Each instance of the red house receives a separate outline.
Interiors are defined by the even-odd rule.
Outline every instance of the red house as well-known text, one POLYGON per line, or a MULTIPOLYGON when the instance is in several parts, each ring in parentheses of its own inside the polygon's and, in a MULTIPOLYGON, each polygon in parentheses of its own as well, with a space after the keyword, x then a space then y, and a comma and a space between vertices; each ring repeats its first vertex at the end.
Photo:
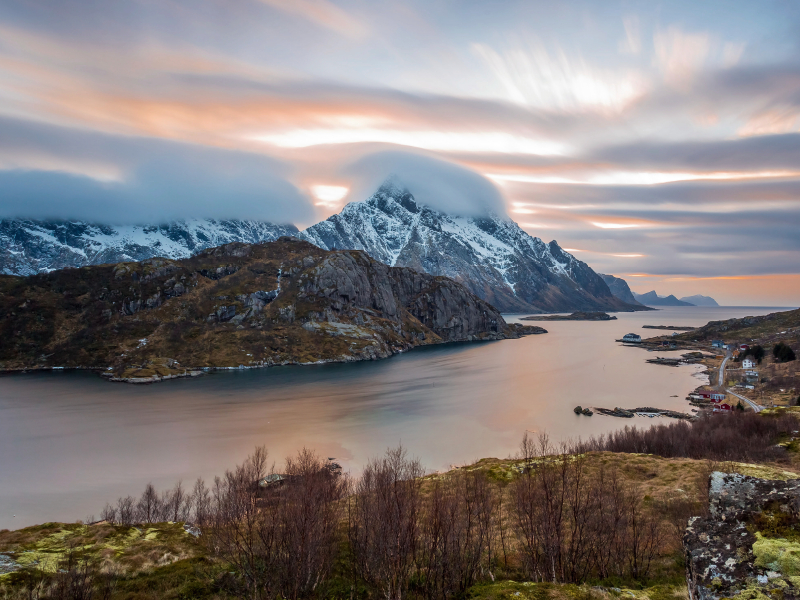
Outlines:
POLYGON ((695 393, 702 398, 711 400, 715 402, 719 402, 725 400, 727 394, 718 392, 710 391, 700 391, 695 393))
POLYGON ((715 412, 726 411, 731 411, 732 407, 728 404, 726 403, 722 403, 715 407, 714 407, 713 411, 715 412))

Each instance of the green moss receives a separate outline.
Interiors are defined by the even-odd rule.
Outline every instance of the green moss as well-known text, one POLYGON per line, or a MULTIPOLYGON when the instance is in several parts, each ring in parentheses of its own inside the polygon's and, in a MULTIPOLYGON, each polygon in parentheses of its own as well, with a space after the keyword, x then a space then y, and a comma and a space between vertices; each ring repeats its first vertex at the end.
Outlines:
POLYGON ((756 532, 757 541, 753 545, 753 552, 756 558, 755 565, 773 570, 787 576, 795 576, 800 575, 800 543, 792 542, 783 538, 767 538, 756 532))

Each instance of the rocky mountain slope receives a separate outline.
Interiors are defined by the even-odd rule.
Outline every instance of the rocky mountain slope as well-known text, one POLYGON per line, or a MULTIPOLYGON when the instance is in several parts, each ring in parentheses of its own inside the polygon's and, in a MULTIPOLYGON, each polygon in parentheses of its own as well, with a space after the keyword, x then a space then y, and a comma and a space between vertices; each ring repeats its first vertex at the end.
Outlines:
POLYGON ((499 312, 456 282, 409 269, 387 267, 359 251, 326 251, 295 238, 285 237, 268 244, 233 243, 201 252, 183 260, 160 259, 68 269, 26 277, 0 275, 0 369, 12 370, 61 367, 103 368, 116 379, 142 381, 185 374, 202 367, 268 366, 278 364, 350 361, 381 358, 421 345, 457 341, 504 339, 545 330, 506 324, 499 312))
POLYGON ((633 291, 634 298, 643 305, 652 307, 659 306, 695 306, 691 303, 679 300, 673 295, 669 295, 664 297, 660 296, 654 291, 643 294, 638 294, 633 291))
POLYGON ((505 312, 563 312, 577 310, 635 310, 632 306, 615 297, 601 277, 585 264, 560 248, 554 240, 548 244, 526 233, 512 220, 494 215, 482 217, 460 217, 448 215, 418 203, 410 192, 391 179, 366 201, 350 203, 338 214, 301 232, 301 237, 324 249, 343 248, 363 250, 375 259, 390 265, 408 267, 422 272, 449 277, 461 283, 478 296, 505 312))
POLYGON ((614 296, 627 303, 637 306, 643 306, 637 301, 625 280, 608 274, 598 274, 608 286, 611 292, 614 296))
POLYGON ((25 275, 65 268, 125 261, 138 261, 158 256, 175 259, 186 258, 201 250, 232 242, 255 243, 274 240, 281 236, 297 234, 297 228, 292 225, 277 225, 265 222, 234 220, 205 220, 197 219, 174 222, 162 225, 113 226, 75 221, 40 221, 17 219, 0 220, 0 274, 25 275))

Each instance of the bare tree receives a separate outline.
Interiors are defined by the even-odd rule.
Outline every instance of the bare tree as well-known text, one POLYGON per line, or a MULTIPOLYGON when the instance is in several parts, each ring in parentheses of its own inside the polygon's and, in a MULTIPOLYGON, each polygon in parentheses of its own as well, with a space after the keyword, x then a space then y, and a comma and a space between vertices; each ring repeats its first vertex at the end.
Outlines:
POLYGON ((375 586, 389 600, 400 600, 408 587, 417 554, 419 515, 421 503, 421 481, 424 471, 418 459, 407 459, 405 449, 399 448, 387 450, 384 457, 372 459, 365 468, 361 478, 355 486, 355 495, 349 515, 349 535, 356 572, 368 583, 375 586))
POLYGON ((210 491, 207 487, 203 479, 198 478, 195 483, 192 492, 190 505, 193 511, 192 518, 195 523, 200 526, 205 525, 210 520, 212 504, 211 500, 210 491))
POLYGON ((131 496, 118 498, 116 514, 117 523, 121 525, 132 525, 136 519, 136 500, 131 496))
POLYGON ((463 593, 485 574, 489 574, 492 562, 492 540, 494 535, 496 495, 485 474, 479 471, 458 471, 436 480, 425 504, 421 524, 418 567, 420 572, 424 593, 427 598, 449 598, 463 593))
POLYGON ((232 471, 226 471, 224 478, 215 478, 209 535, 204 536, 211 549, 234 567, 242 587, 230 591, 242 597, 256 599, 274 597, 277 591, 275 577, 276 548, 274 531, 264 519, 264 513, 259 505, 260 492, 258 483, 267 473, 267 450, 260 446, 244 462, 232 471))
POLYGON ((157 493, 152 483, 148 483, 136 506, 136 521, 149 524, 159 521, 161 510, 161 503, 157 493))
POLYGON ((332 472, 321 458, 312 451, 304 448, 293 458, 287 458, 285 473, 286 483, 265 510, 276 523, 278 532, 279 566, 281 596, 293 600, 310 596, 326 579, 331 571, 336 550, 337 534, 337 525, 341 517, 340 502, 348 491, 347 477, 332 472))

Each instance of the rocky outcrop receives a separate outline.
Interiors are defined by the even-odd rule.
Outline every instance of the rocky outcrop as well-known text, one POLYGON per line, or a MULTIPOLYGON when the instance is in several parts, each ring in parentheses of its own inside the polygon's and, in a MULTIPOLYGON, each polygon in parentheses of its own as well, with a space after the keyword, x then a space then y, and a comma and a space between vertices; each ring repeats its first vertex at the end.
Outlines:
POLYGON ((137 263, 95 266, 24 277, 0 277, 0 358, 0 367, 9 370, 62 367, 104 369, 114 381, 152 382, 172 378, 208 368, 236 368, 378 359, 422 345, 456 341, 497 340, 546 331, 540 328, 506 324, 499 311, 455 281, 406 268, 390 267, 359 251, 328 252, 292 237, 282 237, 276 242, 256 245, 235 243, 209 249, 185 260, 151 259, 137 263))
POLYGON ((687 583, 691 600, 715 600, 734 597, 747 599, 777 597, 787 600, 800 597, 800 542, 800 480, 778 481, 766 480, 735 474, 716 472, 711 475, 709 516, 705 518, 695 517, 690 520, 684 539, 687 569, 687 583))

